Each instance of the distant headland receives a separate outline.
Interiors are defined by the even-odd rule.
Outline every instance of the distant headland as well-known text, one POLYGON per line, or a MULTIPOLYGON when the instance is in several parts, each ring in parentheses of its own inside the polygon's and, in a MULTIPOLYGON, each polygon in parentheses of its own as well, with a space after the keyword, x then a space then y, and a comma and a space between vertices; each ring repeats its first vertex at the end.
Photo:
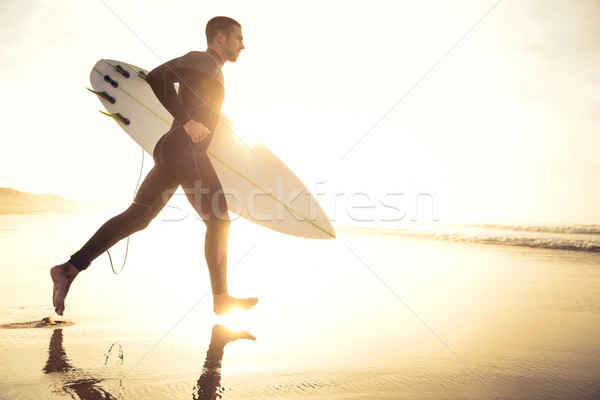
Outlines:
POLYGON ((87 213, 107 211, 119 207, 123 207, 120 203, 102 201, 89 203, 75 201, 66 199, 58 195, 52 194, 34 194, 20 191, 10 188, 0 188, 0 214, 24 214, 47 213, 87 213))

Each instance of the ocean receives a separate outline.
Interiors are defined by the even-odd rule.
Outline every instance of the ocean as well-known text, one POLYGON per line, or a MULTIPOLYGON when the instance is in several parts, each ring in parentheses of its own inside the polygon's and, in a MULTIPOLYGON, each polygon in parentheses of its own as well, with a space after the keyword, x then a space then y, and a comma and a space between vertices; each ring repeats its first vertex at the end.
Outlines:
MULTIPOLYGON (((145 230, 131 236, 125 267, 120 276, 112 273, 108 257, 103 255, 73 283, 62 324, 50 325, 39 322, 52 313, 49 267, 65 261, 109 215, 105 214, 0 215, 0 351, 0 399, 78 398, 83 399, 216 399, 599 399, 600 395, 600 226, 415 225, 390 228, 336 227, 338 239, 320 241, 284 236, 239 219, 233 222, 229 241, 229 286, 233 296, 259 296, 259 305, 248 312, 219 317, 212 313, 208 276, 203 256, 203 223, 192 217, 176 222, 157 219, 145 230)), ((118 271, 125 254, 125 241, 115 245, 111 255, 118 271)))
POLYGON ((445 240, 472 243, 512 246, 519 246, 549 249, 600 252, 600 225, 517 225, 471 224, 467 225, 449 224, 416 224, 412 226, 398 229, 367 227, 341 227, 346 232, 352 232, 358 234, 367 234, 436 240, 445 240))

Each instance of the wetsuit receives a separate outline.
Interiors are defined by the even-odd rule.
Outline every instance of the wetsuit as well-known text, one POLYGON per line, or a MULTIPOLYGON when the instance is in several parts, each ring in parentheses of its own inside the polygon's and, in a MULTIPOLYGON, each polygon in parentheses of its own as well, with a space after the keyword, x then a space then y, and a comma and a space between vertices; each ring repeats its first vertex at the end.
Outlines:
MULTIPOLYGON (((120 240, 146 227, 160 212, 179 186, 183 188, 189 201, 207 225, 205 247, 207 262, 215 292, 215 281, 221 279, 211 267, 226 262, 226 246, 229 223, 226 200, 220 183, 206 152, 218 122, 224 97, 224 82, 221 70, 223 61, 215 51, 209 49, 205 52, 192 52, 161 65, 148 74, 147 80, 157 97, 174 118, 173 126, 159 141, 155 147, 153 156, 155 164, 142 183, 131 206, 124 212, 107 221, 80 250, 73 254, 69 262, 79 270, 85 270, 92 261, 120 240), (182 126, 191 119, 203 123, 212 133, 200 143, 194 143, 182 126), (174 86, 179 81, 179 92, 174 86)), ((227 287, 218 289, 216 293, 224 291, 227 287)))

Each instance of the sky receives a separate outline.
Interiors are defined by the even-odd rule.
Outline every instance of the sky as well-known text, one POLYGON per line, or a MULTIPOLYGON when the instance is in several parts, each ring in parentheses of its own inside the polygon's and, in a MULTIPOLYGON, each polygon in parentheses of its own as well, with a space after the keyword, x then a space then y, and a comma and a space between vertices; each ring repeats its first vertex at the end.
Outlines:
MULTIPOLYGON (((118 59, 149 69, 192 50, 205 50, 204 25, 214 15, 227 15, 242 22, 245 47, 237 63, 224 65, 226 97, 222 111, 235 121, 238 134, 246 141, 260 141, 276 153, 313 191, 334 223, 355 223, 394 226, 407 222, 542 224, 600 224, 600 24, 600 3, 594 0, 535 0, 381 1, 359 2, 192 1, 64 0, 0 0, 0 53, 4 62, 0 68, 0 116, 3 124, 0 139, 0 186, 36 193, 55 193, 74 200, 130 202, 141 164, 141 149, 111 120, 99 114, 100 102, 86 90, 91 68, 99 58, 118 59)), ((153 163, 146 157, 145 172, 153 163)))

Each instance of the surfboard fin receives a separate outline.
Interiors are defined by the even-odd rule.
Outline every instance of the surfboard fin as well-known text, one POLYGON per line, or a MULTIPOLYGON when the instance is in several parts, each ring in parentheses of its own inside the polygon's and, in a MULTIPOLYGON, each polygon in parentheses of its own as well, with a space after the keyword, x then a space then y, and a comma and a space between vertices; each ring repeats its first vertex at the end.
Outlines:
POLYGON ((91 89, 86 87, 87 90, 103 98, 108 101, 112 104, 114 104, 116 103, 116 99, 112 96, 111 96, 105 91, 99 92, 101 91, 95 91, 91 89))
POLYGON ((129 125, 131 121, 127 118, 122 115, 123 114, 117 113, 108 113, 101 110, 97 110, 101 113, 114 119, 119 122, 123 123, 125 125, 129 125))
POLYGON ((130 77, 130 73, 124 69, 121 65, 117 64, 118 65, 114 65, 104 59, 103 60, 104 62, 114 68, 115 70, 126 78, 128 79, 130 77))
MULTIPOLYGON (((120 65, 119 64, 115 65, 111 64, 111 63, 104 59, 101 60, 112 67, 126 78, 130 78, 130 73, 127 71, 120 65)), ((145 80, 146 80, 147 75, 144 71, 138 70, 132 66, 126 63, 123 63, 126 65, 132 70, 141 78, 145 80)))
POLYGON ((139 77, 145 80, 146 80, 147 75, 144 71, 138 70, 130 65, 128 64, 127 64, 129 67, 130 68, 137 73, 139 77))
POLYGON ((128 79, 130 77, 130 73, 124 69, 121 65, 117 65, 115 68, 117 72, 121 73, 124 77, 128 79))
POLYGON ((118 82, 113 79, 108 75, 105 75, 104 77, 104 81, 108 83, 115 88, 119 87, 118 86, 118 82))

